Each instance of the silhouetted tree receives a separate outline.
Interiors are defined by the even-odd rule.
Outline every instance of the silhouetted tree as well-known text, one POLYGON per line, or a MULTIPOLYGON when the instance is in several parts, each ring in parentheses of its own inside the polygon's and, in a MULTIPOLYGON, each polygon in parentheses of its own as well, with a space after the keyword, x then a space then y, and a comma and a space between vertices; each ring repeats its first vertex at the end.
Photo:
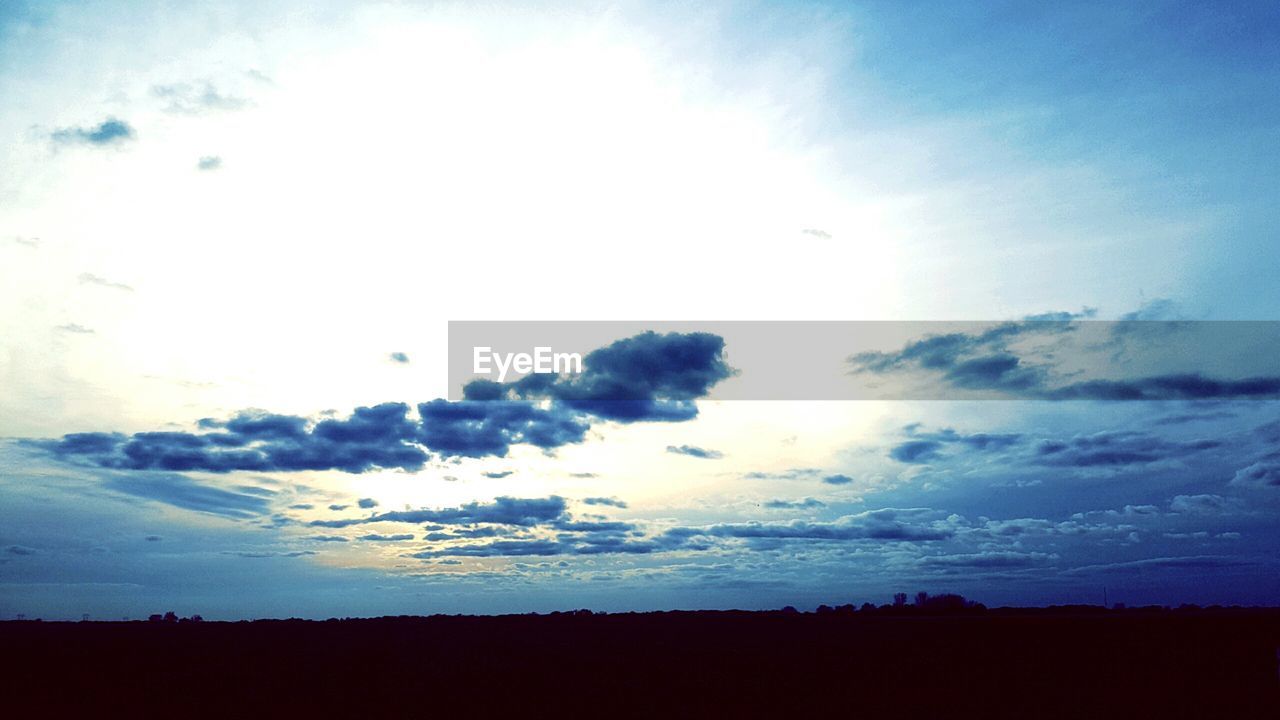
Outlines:
POLYGON ((894 594, 893 599, 893 605, 896 607, 900 607, 905 606, 907 601, 907 597, 906 593, 899 592, 894 594))

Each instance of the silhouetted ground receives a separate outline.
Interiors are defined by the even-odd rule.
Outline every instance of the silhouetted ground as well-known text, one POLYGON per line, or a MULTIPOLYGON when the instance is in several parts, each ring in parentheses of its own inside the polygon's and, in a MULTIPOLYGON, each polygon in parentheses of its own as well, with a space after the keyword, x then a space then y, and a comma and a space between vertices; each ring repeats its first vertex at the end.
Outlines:
POLYGON ((249 717, 316 712, 366 717, 401 711, 412 717, 435 717, 449 710, 474 715, 641 717, 803 716, 812 713, 851 718, 940 716, 1280 718, 1280 676, 1277 671, 1280 612, 1268 610, 1090 612, 1079 608, 1031 611, 998 610, 940 615, 834 612, 819 614, 715 612, 477 617, 412 617, 359 620, 172 623, 0 623, 5 707, 39 709, 8 717, 44 717, 86 710, 97 716, 137 716, 140 708, 181 718, 196 713, 249 717))

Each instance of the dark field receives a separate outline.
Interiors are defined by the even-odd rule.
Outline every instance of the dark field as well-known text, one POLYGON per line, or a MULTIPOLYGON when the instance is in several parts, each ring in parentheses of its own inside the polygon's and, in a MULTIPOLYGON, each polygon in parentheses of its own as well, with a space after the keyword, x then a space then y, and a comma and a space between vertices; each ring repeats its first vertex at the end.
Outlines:
POLYGON ((1277 673, 1280 611, 1100 612, 1080 610, 996 611, 958 615, 842 613, 796 614, 742 612, 399 618, 333 621, 266 621, 235 623, 0 623, 5 707, 37 709, 8 717, 57 716, 80 710, 108 716, 143 707, 177 717, 198 713, 239 717, 316 712, 377 717, 398 710, 411 717, 432 717, 449 710, 469 715, 643 717, 801 716, 812 711, 835 717, 993 716, 1052 717, 1280 717, 1280 677, 1277 673))

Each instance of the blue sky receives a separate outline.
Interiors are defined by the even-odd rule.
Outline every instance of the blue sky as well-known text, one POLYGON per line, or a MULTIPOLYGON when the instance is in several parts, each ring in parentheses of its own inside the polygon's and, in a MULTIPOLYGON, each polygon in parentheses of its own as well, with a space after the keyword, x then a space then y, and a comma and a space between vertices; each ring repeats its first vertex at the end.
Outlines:
MULTIPOLYGON (((1145 338, 1149 368, 1125 354, 1103 386, 1072 385, 1060 356, 966 340, 940 364, 903 357, 876 371, 1000 394, 985 401, 761 402, 716 399, 716 388, 752 372, 746 338, 603 338, 586 382, 512 387, 504 403, 447 402, 446 322, 459 319, 1014 320, 1057 311, 1091 319, 1272 320, 1277 305, 1275 236, 1280 14, 1265 4, 714 3, 698 8, 661 4, 219 3, 54 2, 0 8, 0 273, 0 615, 138 617, 170 609, 211 618, 776 606, 887 600, 894 591, 957 591, 994 605, 1112 600, 1140 603, 1275 603, 1280 510, 1275 399, 1245 399, 1239 380, 1280 376, 1265 350, 1176 358, 1198 383, 1171 382, 1158 338, 1145 338), (631 360, 653 347, 684 347, 687 363, 637 375, 631 360), (641 393, 627 406, 599 402, 618 387, 641 393), (1145 401, 1099 402, 1120 389, 1143 391, 1145 401)), ((858 369, 835 347, 827 365, 834 379, 858 369)))

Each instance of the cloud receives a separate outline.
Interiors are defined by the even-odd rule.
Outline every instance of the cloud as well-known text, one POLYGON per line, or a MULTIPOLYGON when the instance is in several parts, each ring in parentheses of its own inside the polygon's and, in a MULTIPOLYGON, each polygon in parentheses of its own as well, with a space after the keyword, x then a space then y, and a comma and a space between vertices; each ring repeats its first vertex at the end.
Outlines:
POLYGON ((709 536, 751 539, 806 540, 829 541, 869 540, 923 541, 943 540, 955 535, 954 529, 944 523, 924 522, 921 517, 933 511, 922 509, 903 509, 885 508, 843 517, 833 522, 818 522, 794 521, 787 523, 761 523, 757 522, 715 525, 699 531, 709 536))
POLYGON ((764 503, 764 507, 770 509, 808 509, 826 507, 826 504, 812 497, 808 497, 801 500, 792 500, 774 499, 764 503))
POLYGON ((27 440, 25 444, 38 447, 61 459, 82 459, 99 466, 115 469, 226 472, 242 470, 255 471, 335 470, 357 473, 374 468, 420 469, 430 456, 413 442, 418 429, 407 417, 408 407, 397 402, 356 409, 347 420, 325 419, 309 427, 305 417, 243 413, 228 421, 203 420, 200 427, 216 431, 203 433, 169 432, 146 432, 125 436, 114 433, 83 433, 67 435, 60 440, 27 440))
POLYGON ((1240 469, 1235 473, 1229 484, 1234 487, 1251 488, 1280 488, 1280 458, 1272 456, 1240 469))
POLYGON ((90 127, 70 127, 57 130, 50 135, 54 141, 63 144, 81 144, 97 146, 105 146, 119 144, 136 138, 136 132, 127 122, 114 118, 108 118, 96 126, 90 127))
POLYGON ((1119 572, 1129 573, 1144 570, 1181 569, 1210 570, 1252 564, 1247 559, 1233 557, 1209 555, 1198 556, 1160 557, 1123 562, 1079 566, 1063 571, 1064 575, 1076 575, 1119 572))
POLYGON ((1208 494, 1200 494, 1196 495, 1177 495, 1170 501, 1170 510, 1177 513, 1192 514, 1218 514, 1227 509, 1229 505, 1228 501, 1220 495, 1208 494))
POLYGON ((678 446, 670 445, 665 449, 669 453, 684 455, 704 459, 719 459, 724 457, 723 453, 715 450, 705 449, 689 445, 682 445, 678 446))
POLYGON ((754 480, 790 480, 809 479, 821 474, 821 470, 817 468, 793 468, 779 472, 774 472, 754 471, 743 474, 743 479, 754 480))
POLYGON ((414 539, 414 535, 406 533, 404 534, 384 535, 378 534, 370 534, 359 536, 356 539, 363 541, 382 542, 394 542, 405 541, 414 539))
POLYGON ((199 158, 196 164, 197 171, 214 171, 222 168, 223 162, 222 157, 214 155, 215 156, 203 156, 199 158))
POLYGON ((403 352, 391 352, 388 357, 392 361, 401 364, 408 364, 410 361, 409 356, 403 352))
POLYGON ((545 449, 551 449, 583 441, 589 426, 587 421, 563 407, 542 408, 528 402, 500 400, 486 401, 465 400, 458 402, 436 400, 417 406, 422 422, 419 437, 425 445, 443 455, 478 458, 490 456, 505 457, 512 445, 526 444, 545 449))
POLYGON ((243 494, 196 482, 184 476, 170 473, 140 473, 110 477, 102 483, 104 487, 112 491, 189 510, 208 513, 236 519, 248 519, 266 514, 269 508, 267 499, 256 495, 243 494))
POLYGON ((489 503, 473 502, 458 507, 433 510, 429 509, 384 512, 369 517, 334 520, 316 520, 311 522, 311 526, 338 528, 377 522, 385 522, 457 524, 490 523, 518 526, 532 526, 551 522, 560 518, 565 514, 566 504, 563 498, 554 495, 546 498, 525 499, 502 496, 489 503))
POLYGON ((456 402, 436 400, 417 405, 418 420, 409 418, 409 405, 393 402, 355 409, 347 420, 327 419, 314 422, 304 417, 246 411, 226 421, 204 419, 199 425, 204 432, 142 432, 127 437, 114 433, 83 433, 64 436, 62 440, 25 440, 25 444, 43 449, 62 460, 77 460, 112 469, 224 472, 326 470, 359 473, 378 468, 417 471, 431 458, 426 449, 445 457, 505 457, 513 445, 523 444, 547 450, 583 441, 594 417, 622 422, 687 420, 697 415, 694 399, 705 394, 713 383, 731 374, 722 357, 723 339, 703 333, 658 335, 652 332, 625 339, 587 354, 584 373, 564 380, 554 375, 531 375, 507 386, 479 380, 466 386, 467 396, 484 396, 456 402))
POLYGON ((800 231, 804 234, 825 240, 833 238, 831 234, 823 230, 815 228, 807 228, 800 231))
POLYGON ((342 511, 346 509, 351 506, 344 504, 332 504, 328 506, 328 510, 335 511, 342 511))
POLYGON ((543 539, 523 539, 521 540, 500 540, 485 544, 456 546, 414 553, 410 557, 422 559, 450 556, 477 557, 512 556, 547 556, 565 554, 565 548, 559 541, 543 539))
POLYGON ((554 374, 531 374, 512 383, 502 384, 486 380, 473 381, 464 388, 464 397, 469 400, 500 400, 506 398, 529 400, 552 399, 568 410, 606 420, 627 423, 643 421, 674 422, 689 420, 697 416, 696 399, 706 396, 712 386, 734 374, 723 358, 724 341, 721 337, 707 333, 674 333, 658 334, 651 331, 617 341, 584 356, 582 373, 564 377, 554 374))
POLYGON ((923 463, 936 458, 943 447, 943 443, 932 440, 912 440, 900 444, 891 449, 890 457, 895 460, 906 463, 923 463))
POLYGON ((27 238, 15 236, 10 239, 15 244, 16 244, 29 248, 35 249, 40 246, 40 242, 39 238, 27 238))
POLYGON ((912 438, 892 448, 889 454, 892 459, 906 463, 924 463, 939 457, 943 449, 950 445, 955 445, 976 451, 999 451, 1018 443, 1021 438, 1020 434, 998 434, 986 433, 962 434, 949 427, 935 432, 919 432, 919 423, 906 426, 907 434, 912 438))
POLYGON ((492 479, 501 479, 513 475, 515 471, 491 471, 482 473, 484 477, 492 479))
POLYGON ((375 507, 379 505, 378 501, 374 499, 370 498, 360 498, 357 502, 358 506, 363 509, 367 509, 375 507))
POLYGON ((826 484, 835 485, 842 485, 851 484, 854 480, 850 477, 843 474, 833 474, 823 478, 822 482, 826 484))
POLYGON ((77 334, 92 334, 96 331, 92 329, 75 323, 69 323, 55 327, 54 329, 59 331, 77 334))
POLYGON ((610 506, 624 509, 628 507, 627 503, 621 500, 615 498, 597 497, 589 497, 582 500, 583 504, 599 506, 610 506))
POLYGON ((1044 440, 1035 447, 1033 462, 1044 465, 1072 467, 1115 466, 1152 463, 1163 460, 1183 457, 1220 446, 1220 441, 1202 440, 1187 442, 1173 442, 1142 433, 1125 431, 1121 432, 1102 432, 1090 435, 1080 435, 1064 441, 1056 440, 1044 440))
MULTIPOLYGON (((1248 398, 1272 398, 1280 396, 1280 376, 1257 376, 1230 380, 1211 377, 1199 372, 1166 373, 1122 379, 1079 380, 1054 385, 1050 371, 1057 359, 1052 351, 1043 355, 1043 364, 1030 365, 1011 348, 1013 341, 1033 337, 1043 338, 1064 337, 1080 328, 1079 319, 1094 315, 1090 308, 1079 314, 1052 313, 995 325, 974 333, 955 332, 931 335, 908 343, 895 352, 870 351, 854 355, 846 359, 853 373, 885 374, 904 371, 926 371, 947 386, 961 390, 991 391, 1010 396, 1051 400, 1191 400, 1248 398)), ((1113 339, 1128 335, 1168 332, 1181 324, 1170 321, 1151 326, 1151 321, 1131 321, 1108 324, 1113 339)), ((1158 353, 1163 345, 1152 341, 1153 352, 1158 353)))
POLYGON ((1035 552, 991 551, 976 553, 927 556, 920 558, 917 562, 921 567, 949 570, 973 570, 1023 568, 1043 565, 1057 559, 1057 555, 1035 552))
POLYGON ((248 103, 245 99, 225 94, 217 89, 210 81, 193 83, 178 83, 153 86, 152 91, 154 96, 167 102, 164 109, 168 112, 184 114, 200 114, 212 111, 226 111, 243 109, 248 103))
POLYGON ((309 536, 303 539, 321 542, 349 542, 348 538, 340 536, 326 535, 317 535, 313 536, 309 536))
POLYGON ((18 545, 11 545, 6 548, 6 552, 12 555, 27 556, 35 554, 35 550, 26 546, 18 545))
POLYGON ((501 540, 484 543, 445 546, 413 553, 411 557, 422 559, 445 557, 504 557, 617 554, 646 554, 674 548, 685 543, 682 539, 667 538, 644 540, 631 540, 615 535, 600 535, 570 536, 562 535, 554 539, 536 538, 501 540))

